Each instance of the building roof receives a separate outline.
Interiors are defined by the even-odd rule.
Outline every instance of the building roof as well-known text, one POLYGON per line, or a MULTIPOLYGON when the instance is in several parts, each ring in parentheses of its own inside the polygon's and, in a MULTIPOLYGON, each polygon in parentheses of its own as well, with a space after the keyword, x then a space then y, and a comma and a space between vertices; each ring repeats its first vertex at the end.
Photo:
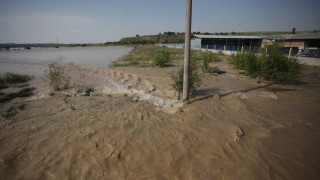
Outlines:
POLYGON ((320 39, 320 33, 310 33, 308 34, 291 34, 283 35, 281 36, 285 38, 286 39, 290 39, 288 40, 293 39, 297 40, 300 39, 320 39))
POLYGON ((307 34, 293 34, 277 35, 259 36, 247 36, 229 35, 194 35, 192 36, 201 39, 277 39, 278 37, 282 37, 289 40, 292 39, 292 40, 307 39, 320 39, 320 33, 311 33, 307 34))
POLYGON ((198 38, 202 39, 205 38, 210 39, 208 38, 213 39, 263 39, 263 36, 244 36, 228 35, 194 35, 192 36, 198 38))

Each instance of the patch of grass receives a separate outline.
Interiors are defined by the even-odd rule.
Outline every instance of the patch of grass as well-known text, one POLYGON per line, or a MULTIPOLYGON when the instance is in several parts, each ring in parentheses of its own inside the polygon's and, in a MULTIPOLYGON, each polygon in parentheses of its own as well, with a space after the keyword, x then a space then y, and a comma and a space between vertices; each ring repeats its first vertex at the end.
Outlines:
POLYGON ((291 91, 295 91, 297 90, 287 88, 275 87, 269 87, 271 88, 267 88, 265 89, 274 93, 280 92, 291 91))
POLYGON ((33 95, 33 91, 36 89, 32 87, 27 87, 29 88, 24 88, 19 91, 20 92, 15 93, 11 93, 7 95, 3 96, 5 97, 0 98, 0 102, 6 102, 11 100, 15 98, 22 97, 27 97, 33 95))
POLYGON ((7 109, 4 115, 2 115, 3 118, 8 119, 12 118, 14 116, 18 113, 15 107, 14 106, 10 106, 8 110, 7 109))
POLYGON ((113 62, 112 65, 114 67, 121 67, 132 66, 136 66, 140 64, 140 63, 136 61, 133 61, 129 62, 113 62))
POLYGON ((232 54, 231 56, 225 55, 221 55, 223 56, 219 56, 219 58, 221 61, 230 62, 232 59, 232 54))
POLYGON ((20 110, 24 110, 26 106, 26 104, 24 103, 20 104, 18 106, 19 111, 20 110))
POLYGON ((212 67, 209 67, 207 70, 208 73, 217 73, 221 72, 220 69, 216 66, 212 67))
POLYGON ((90 96, 90 93, 93 92, 94 92, 94 88, 90 87, 86 89, 85 92, 85 96, 90 96))
POLYGON ((123 66, 138 66, 143 67, 158 66, 163 67, 163 64, 166 64, 168 61, 173 60, 179 60, 183 59, 184 53, 183 49, 178 48, 174 48, 162 47, 154 45, 137 45, 132 51, 115 62, 113 62, 112 66, 116 67, 123 66))
POLYGON ((111 66, 114 67, 122 67, 129 66, 129 64, 127 63, 123 63, 113 62, 111 66))
POLYGON ((5 73, 6 74, 0 76, 0 87, 3 88, 7 87, 7 85, 19 83, 27 82, 31 80, 31 77, 27 75, 21 75, 13 73, 10 73, 9 72, 5 73))

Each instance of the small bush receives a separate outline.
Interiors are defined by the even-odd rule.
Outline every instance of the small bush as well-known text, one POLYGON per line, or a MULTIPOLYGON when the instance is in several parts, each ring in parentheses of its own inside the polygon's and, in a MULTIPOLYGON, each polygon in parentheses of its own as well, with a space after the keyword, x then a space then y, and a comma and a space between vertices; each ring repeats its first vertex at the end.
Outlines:
POLYGON ((292 78, 299 74, 301 69, 301 65, 297 59, 288 57, 284 55, 280 48, 281 47, 276 46, 268 48, 268 54, 263 53, 259 58, 260 60, 261 65, 260 70, 260 76, 267 79, 273 79, 277 80, 286 79, 292 78))
POLYGON ((68 74, 63 66, 60 66, 56 64, 58 63, 53 63, 48 65, 49 69, 49 71, 46 75, 45 79, 44 79, 46 83, 48 83, 51 88, 53 88, 54 91, 64 90, 69 88, 70 84, 70 80, 71 78, 68 74))
MULTIPOLYGON (((195 94, 197 88, 201 85, 202 81, 200 75, 198 74, 196 62, 197 61, 191 60, 190 64, 189 77, 189 90, 190 94, 195 94)), ((180 100, 182 92, 183 92, 183 85, 184 69, 182 68, 180 68, 177 73, 173 73, 172 76, 171 76, 174 82, 174 84, 172 84, 173 88, 175 89, 178 94, 178 99, 180 100)))
POLYGON ((94 88, 90 87, 91 88, 87 88, 85 91, 85 96, 90 96, 90 93, 93 92, 94 92, 94 88))
POLYGON ((217 73, 219 72, 219 68, 217 66, 213 67, 211 67, 209 66, 209 62, 216 62, 217 60, 217 55, 214 53, 206 51, 208 52, 202 54, 203 58, 202 56, 203 62, 202 71, 205 73, 217 73))
POLYGON ((219 73, 220 71, 220 69, 216 66, 212 67, 209 67, 207 70, 208 73, 219 73))
POLYGON ((209 51, 203 52, 202 52, 201 56, 202 54, 202 59, 207 61, 208 62, 216 62, 220 61, 218 59, 218 55, 215 53, 209 51))
POLYGON ((160 50, 157 54, 155 57, 154 55, 153 62, 152 61, 153 65, 161 67, 164 67, 166 63, 168 63, 170 59, 170 53, 168 51, 164 50, 160 50))
POLYGON ((270 80, 272 79, 277 80, 292 78, 299 73, 301 69, 301 65, 300 65, 298 60, 294 58, 290 58, 284 55, 281 50, 281 46, 277 43, 273 46, 268 48, 268 54, 263 49, 261 54, 254 52, 239 52, 233 56, 231 61, 237 69, 245 70, 247 75, 261 77, 270 80))

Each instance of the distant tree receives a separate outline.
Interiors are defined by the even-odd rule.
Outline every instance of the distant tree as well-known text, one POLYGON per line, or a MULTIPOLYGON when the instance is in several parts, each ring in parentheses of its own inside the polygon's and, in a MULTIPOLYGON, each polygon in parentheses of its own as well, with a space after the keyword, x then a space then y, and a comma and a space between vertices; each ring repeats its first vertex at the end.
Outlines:
POLYGON ((157 38, 158 41, 156 42, 160 43, 160 39, 161 33, 159 33, 157 37, 157 38))
POLYGON ((296 29, 294 27, 292 30, 292 34, 296 34, 296 29))
POLYGON ((236 35, 237 33, 233 31, 232 32, 231 34, 233 35, 236 35))
POLYGON ((139 37, 141 35, 137 34, 136 37, 139 37))
POLYGON ((317 33, 319 31, 315 30, 314 29, 314 33, 317 33))

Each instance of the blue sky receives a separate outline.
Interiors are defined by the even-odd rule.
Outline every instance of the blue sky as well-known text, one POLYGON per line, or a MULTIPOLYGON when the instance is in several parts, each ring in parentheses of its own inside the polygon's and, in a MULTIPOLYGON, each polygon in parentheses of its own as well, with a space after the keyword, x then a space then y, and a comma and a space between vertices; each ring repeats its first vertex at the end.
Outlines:
MULTIPOLYGON (((118 41, 122 37, 129 37, 137 34, 144 35, 163 33, 165 31, 183 32, 185 28, 185 12, 186 0, 75 0, 0 0, 0 43, 49 43, 56 42, 56 38, 61 43, 101 43, 109 41, 118 41)), ((320 30, 320 13, 319 9, 320 5, 320 0, 222 0, 218 1, 214 0, 193 0, 192 31, 210 32, 271 31, 290 31, 294 26, 297 31, 304 30, 320 30)))

